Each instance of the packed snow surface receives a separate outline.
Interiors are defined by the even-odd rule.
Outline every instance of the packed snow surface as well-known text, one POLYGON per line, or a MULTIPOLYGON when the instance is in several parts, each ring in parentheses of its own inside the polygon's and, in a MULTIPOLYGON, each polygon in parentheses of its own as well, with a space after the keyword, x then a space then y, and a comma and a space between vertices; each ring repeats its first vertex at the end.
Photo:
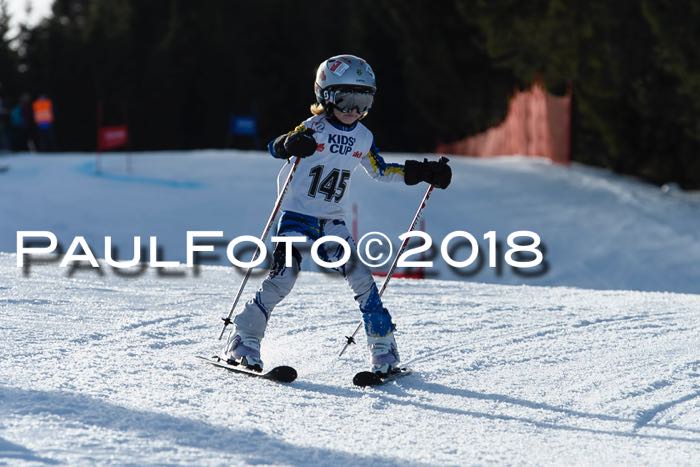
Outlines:
POLYGON ((364 337, 342 359, 336 357, 344 338, 360 319, 346 283, 305 271, 291 295, 274 312, 261 353, 268 368, 285 363, 296 367, 300 377, 288 386, 229 373, 196 360, 195 355, 211 355, 219 350, 220 325, 240 276, 230 268, 207 266, 199 277, 161 279, 153 273, 136 279, 80 273, 69 279, 57 265, 37 266, 27 279, 16 269, 14 254, 0 254, 0 357, 0 462, 159 464, 391 465, 512 463, 697 465, 700 455, 700 295, 478 284, 449 281, 395 280, 385 295, 385 304, 393 311, 398 327, 397 338, 404 363, 416 373, 381 388, 362 389, 352 386, 352 374, 367 367, 364 337))
MULTIPOLYGON (((700 293, 700 197, 675 191, 665 192, 654 186, 582 166, 560 167, 534 159, 514 157, 486 160, 452 157, 453 181, 447 190, 435 190, 425 210, 425 227, 437 249, 447 234, 460 229, 471 233, 479 241, 483 262, 453 271, 437 255, 431 278, 508 284, 563 285, 589 288, 700 293), (524 229, 538 233, 546 250, 544 264, 534 269, 515 271, 503 261, 508 234, 524 229), (494 231, 503 248, 497 256, 499 268, 488 268, 486 232, 494 231)), ((148 236, 157 236, 165 260, 185 261, 187 230, 223 230, 226 241, 241 235, 259 235, 268 217, 276 195, 275 179, 282 163, 262 152, 202 151, 134 154, 129 165, 124 155, 103 156, 98 174, 93 155, 20 156, 8 159, 9 171, 0 175, 0 251, 16 252, 16 230, 50 230, 66 249, 75 236, 84 236, 98 257, 104 257, 104 236, 111 236, 122 257, 132 258, 134 236, 140 236, 143 247, 148 246, 148 236)), ((425 184, 409 187, 402 183, 381 183, 371 180, 360 167, 353 175, 346 196, 358 206, 359 234, 371 231, 384 232, 399 246, 398 235, 405 232, 426 188, 425 184)), ((417 154, 386 156, 396 162, 424 157, 417 154)), ((469 255, 464 246, 453 254, 460 261, 469 255)), ((227 264, 224 247, 218 247, 219 264, 227 264)), ((297 173, 297 177, 309 178, 309 174, 297 173)))
MULTIPOLYGON (((393 280, 383 298, 395 318, 402 361, 416 373, 379 388, 363 389, 352 386, 352 374, 368 367, 364 337, 340 359, 336 354, 361 317, 343 280, 314 271, 308 261, 293 293, 274 310, 261 352, 267 368, 284 364, 296 367, 300 377, 288 386, 235 374, 198 362, 196 355, 210 356, 222 350, 218 334, 243 275, 229 266, 204 266, 199 274, 185 268, 123 277, 109 267, 71 271, 53 264, 34 264, 25 272, 16 267, 16 230, 51 230, 66 248, 75 235, 83 235, 102 258, 104 236, 110 235, 124 257, 131 257, 133 237, 157 235, 166 260, 184 261, 186 230, 223 230, 227 238, 260 234, 275 196, 274 180, 281 163, 259 153, 201 151, 193 153, 134 154, 129 172, 123 155, 105 157, 97 174, 94 158, 86 155, 20 156, 2 161, 10 169, 0 174, 0 325, 0 464, 85 464, 462 465, 477 464, 696 465, 700 464, 700 231, 700 197, 656 187, 581 166, 566 168, 526 159, 453 160, 454 180, 448 191, 435 191, 426 210, 426 230, 437 242, 452 230, 469 230, 485 248, 484 233, 494 229, 502 242, 512 230, 537 231, 546 245, 547 268, 527 277, 508 268, 453 271, 437 260, 432 280, 393 280)), ((359 208, 359 232, 382 231, 395 239, 406 227, 426 187, 376 183, 357 171, 350 194, 359 208)), ((262 277, 256 272, 242 299, 248 300, 262 277)), ((409 154, 391 160, 423 157, 409 154)))

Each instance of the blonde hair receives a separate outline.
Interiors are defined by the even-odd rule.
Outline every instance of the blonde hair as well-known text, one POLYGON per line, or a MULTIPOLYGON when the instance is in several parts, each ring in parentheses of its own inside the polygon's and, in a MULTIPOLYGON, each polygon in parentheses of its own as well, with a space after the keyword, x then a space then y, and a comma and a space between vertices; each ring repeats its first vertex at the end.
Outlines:
POLYGON ((314 116, 322 115, 326 110, 322 104, 318 103, 315 103, 310 106, 310 111, 314 116))

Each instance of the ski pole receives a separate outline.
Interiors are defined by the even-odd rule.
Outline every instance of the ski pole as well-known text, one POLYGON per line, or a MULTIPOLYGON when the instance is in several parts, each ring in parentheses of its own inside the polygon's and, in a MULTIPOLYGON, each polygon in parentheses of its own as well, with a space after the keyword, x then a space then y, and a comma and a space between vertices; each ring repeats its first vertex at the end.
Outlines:
MULTIPOLYGON (((282 189, 279 193, 268 220, 260 237, 260 241, 264 242, 270 230, 276 216, 279 211, 284 196, 289 186, 301 158, 297 157, 286 179, 282 189)), ((225 332, 227 326, 232 323, 231 317, 240 298, 247 282, 252 272, 252 267, 247 269, 245 276, 239 288, 227 317, 223 318, 224 325, 219 337, 219 340, 221 340, 225 332)), ((252 260, 255 261, 260 253, 260 248, 257 247, 252 260)))
MULTIPOLYGON (((382 284, 379 290, 379 296, 381 297, 397 267, 398 260, 408 243, 410 237, 406 237, 403 241, 382 284)), ((407 231, 410 232, 414 230, 430 196, 434 188, 435 187, 431 184, 426 191, 420 204, 407 231)), ((339 354, 338 357, 342 356, 345 351, 351 344, 355 343, 355 336, 364 323, 361 320, 350 337, 345 336, 346 342, 339 354)), ((442 157, 440 161, 447 158, 442 157)))

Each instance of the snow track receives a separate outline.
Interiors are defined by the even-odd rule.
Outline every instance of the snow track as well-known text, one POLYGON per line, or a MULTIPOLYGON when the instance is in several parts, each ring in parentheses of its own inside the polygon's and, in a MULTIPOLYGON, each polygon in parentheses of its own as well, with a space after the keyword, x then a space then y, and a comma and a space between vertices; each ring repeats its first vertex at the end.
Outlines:
MULTIPOLYGON (((526 277, 513 271, 500 256, 498 269, 476 264, 462 270, 452 270, 437 256, 431 278, 519 285, 570 286, 587 288, 700 293, 700 196, 676 191, 662 192, 657 187, 601 170, 574 164, 570 167, 551 165, 533 158, 512 157, 482 160, 454 156, 451 161, 454 179, 448 190, 434 190, 425 213, 426 231, 432 236, 436 249, 448 233, 465 229, 477 238, 485 260, 487 244, 482 235, 493 230, 504 246, 509 233, 525 229, 538 232, 546 249, 545 264, 526 277)), ((103 155, 102 172, 96 174, 93 157, 83 154, 23 155, 6 159, 12 166, 0 183, 0 251, 15 252, 17 230, 50 230, 66 249, 75 236, 83 236, 98 257, 104 257, 104 237, 110 236, 124 259, 133 255, 133 236, 141 236, 143 246, 148 246, 148 236, 157 236, 165 260, 185 261, 187 230, 223 230, 227 241, 239 235, 259 235, 276 197, 275 179, 282 163, 261 152, 223 151, 133 153, 133 172, 127 173, 123 155, 103 155)), ((377 183, 360 170, 353 175, 348 197, 359 206, 359 235, 372 231, 384 232, 398 245, 398 235, 404 232, 424 192, 424 187, 392 183, 377 183)), ((422 153, 386 156, 392 163, 423 157, 422 153)), ((218 264, 227 265, 225 247, 218 247, 218 264)), ((466 251, 460 247, 455 259, 464 259, 466 251)), ((303 268, 312 269, 312 261, 304 261, 303 268)))
POLYGON ((349 290, 343 281, 304 272, 294 292, 275 310, 262 350, 267 367, 288 363, 299 370, 299 379, 287 387, 233 375, 196 361, 193 355, 217 353, 220 318, 226 312, 240 276, 227 267, 204 267, 202 276, 164 279, 152 274, 132 280, 80 271, 70 278, 56 265, 34 266, 30 277, 22 277, 13 255, 0 254, 0 463, 265 464, 320 465, 447 465, 480 463, 637 464, 697 465, 700 453, 700 296, 667 293, 600 291, 566 288, 509 286, 437 281, 394 281, 384 297, 398 324, 397 340, 404 361, 417 373, 381 388, 363 390, 351 386, 352 374, 367 365, 363 339, 341 360, 335 359, 343 338, 360 319, 349 290))

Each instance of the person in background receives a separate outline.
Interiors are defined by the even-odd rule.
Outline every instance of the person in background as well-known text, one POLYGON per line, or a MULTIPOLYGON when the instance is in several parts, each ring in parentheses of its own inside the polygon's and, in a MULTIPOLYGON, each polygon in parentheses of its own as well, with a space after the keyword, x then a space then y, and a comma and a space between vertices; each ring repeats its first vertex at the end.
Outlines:
POLYGON ((54 148, 54 143, 53 126, 54 122, 53 107, 52 101, 44 95, 42 95, 34 101, 32 105, 33 115, 34 121, 36 125, 38 133, 38 147, 39 151, 52 151, 54 148))
POLYGON ((2 98, 0 98, 0 153, 7 152, 11 151, 11 143, 9 131, 9 110, 6 106, 2 98))
POLYGON ((13 151, 35 151, 35 144, 31 136, 32 109, 31 108, 29 95, 25 93, 21 96, 20 100, 12 109, 10 116, 10 121, 12 148, 13 151))

